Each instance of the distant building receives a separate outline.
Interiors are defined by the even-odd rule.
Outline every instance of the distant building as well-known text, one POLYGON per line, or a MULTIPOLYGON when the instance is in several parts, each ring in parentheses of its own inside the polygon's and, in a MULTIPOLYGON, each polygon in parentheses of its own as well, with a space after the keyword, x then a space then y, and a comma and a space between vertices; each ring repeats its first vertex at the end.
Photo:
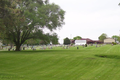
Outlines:
POLYGON ((105 40, 104 38, 104 43, 107 44, 112 44, 110 43, 115 42, 115 39, 111 38, 106 38, 105 40))
POLYGON ((102 44, 104 42, 97 40, 92 40, 88 38, 83 38, 79 40, 86 40, 87 44, 102 44))
POLYGON ((75 40, 75 45, 84 45, 88 42, 86 40, 75 40))
POLYGON ((79 40, 72 40, 71 43, 74 43, 76 45, 89 44, 102 44, 104 42, 97 40, 92 40, 88 38, 83 38, 79 40))
POLYGON ((71 45, 72 44, 75 44, 75 40, 70 40, 71 45))

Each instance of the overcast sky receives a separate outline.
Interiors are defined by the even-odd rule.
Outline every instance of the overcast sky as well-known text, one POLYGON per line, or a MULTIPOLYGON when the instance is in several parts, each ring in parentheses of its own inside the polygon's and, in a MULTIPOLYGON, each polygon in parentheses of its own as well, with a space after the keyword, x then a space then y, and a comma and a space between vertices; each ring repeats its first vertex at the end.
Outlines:
POLYGON ((49 3, 54 3, 58 5, 66 12, 65 17, 64 23, 65 21, 65 23, 60 30, 54 31, 58 34, 60 43, 62 43, 64 38, 69 37, 67 38, 72 38, 76 36, 81 36, 83 38, 89 38, 94 40, 98 40, 98 37, 103 33, 105 33, 110 37, 114 35, 119 35, 120 33, 120 6, 117 5, 120 3, 120 0, 48 0, 51 2, 49 3))

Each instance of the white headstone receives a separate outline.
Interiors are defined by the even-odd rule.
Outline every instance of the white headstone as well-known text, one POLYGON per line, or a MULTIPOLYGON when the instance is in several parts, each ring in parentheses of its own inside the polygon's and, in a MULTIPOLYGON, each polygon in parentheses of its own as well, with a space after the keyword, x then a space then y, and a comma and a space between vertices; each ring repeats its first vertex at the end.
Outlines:
POLYGON ((2 41, 0 39, 0 48, 2 48, 2 41))

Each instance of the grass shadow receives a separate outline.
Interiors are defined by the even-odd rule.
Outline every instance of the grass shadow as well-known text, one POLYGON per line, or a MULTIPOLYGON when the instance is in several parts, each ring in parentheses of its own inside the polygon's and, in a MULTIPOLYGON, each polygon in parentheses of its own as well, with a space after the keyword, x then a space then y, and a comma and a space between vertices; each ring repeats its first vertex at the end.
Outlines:
POLYGON ((74 50, 24 50, 20 51, 0 51, 0 53, 14 53, 12 54, 16 53, 15 54, 21 53, 25 54, 30 53, 28 54, 32 53, 30 54, 35 53, 48 53, 57 52, 58 54, 58 52, 62 53, 65 52, 69 52, 73 51, 74 53, 74 50))
POLYGON ((94 55, 101 58, 107 58, 116 59, 120 59, 120 56, 118 55, 109 55, 102 54, 98 55, 94 55))

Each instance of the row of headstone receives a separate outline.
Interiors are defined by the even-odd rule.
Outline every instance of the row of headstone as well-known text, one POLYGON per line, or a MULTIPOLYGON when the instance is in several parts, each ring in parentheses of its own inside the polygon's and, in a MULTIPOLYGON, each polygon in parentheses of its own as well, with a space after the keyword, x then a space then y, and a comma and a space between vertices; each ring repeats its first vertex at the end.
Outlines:
MULTIPOLYGON (((42 50, 51 49, 55 49, 57 47, 63 47, 63 49, 69 49, 71 47, 77 47, 77 49, 79 49, 78 45, 72 45, 74 46, 68 45, 63 45, 57 46, 53 45, 51 46, 47 45, 49 46, 44 45, 40 45, 38 46, 21 46, 21 50, 35 50, 39 49, 42 50)), ((10 51, 15 50, 15 46, 11 48, 11 46, 6 46, 2 48, 5 50, 6 50, 10 51)), ((96 47, 100 47, 106 45, 104 44, 92 44, 96 47)), ((81 45, 83 48, 85 47, 89 47, 91 44, 86 45, 88 46, 85 45, 81 45)), ((80 45, 79 45, 79 46, 80 46, 80 45)))
MULTIPOLYGON (((94 44, 94 45, 96 48, 99 47, 106 45, 104 44, 94 44)), ((83 48, 88 46, 92 44, 87 44, 89 45, 81 45, 83 48)), ((77 48, 78 49, 79 49, 78 45, 77 48)))
POLYGON ((71 49, 69 48, 73 46, 70 45, 64 45, 63 47, 62 45, 63 49, 71 49))

